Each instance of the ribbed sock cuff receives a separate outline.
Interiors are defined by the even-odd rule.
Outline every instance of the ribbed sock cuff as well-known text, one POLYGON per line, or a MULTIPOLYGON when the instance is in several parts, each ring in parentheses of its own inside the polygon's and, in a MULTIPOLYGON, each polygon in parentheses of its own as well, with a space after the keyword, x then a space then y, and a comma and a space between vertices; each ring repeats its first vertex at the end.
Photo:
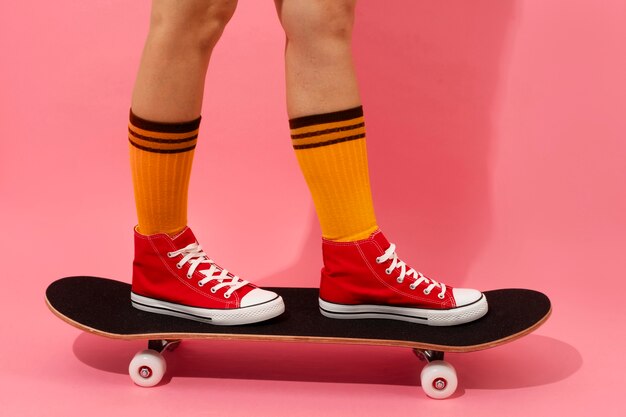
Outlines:
POLYGON ((173 154, 192 151, 196 146, 201 117, 191 121, 175 123, 165 123, 145 120, 134 114, 131 109, 129 118, 128 135, 130 144, 136 148, 148 152, 166 154, 173 154))
POLYGON ((292 145, 295 150, 311 149, 365 138, 365 127, 362 106, 350 109, 336 112, 302 117, 290 120, 292 145))

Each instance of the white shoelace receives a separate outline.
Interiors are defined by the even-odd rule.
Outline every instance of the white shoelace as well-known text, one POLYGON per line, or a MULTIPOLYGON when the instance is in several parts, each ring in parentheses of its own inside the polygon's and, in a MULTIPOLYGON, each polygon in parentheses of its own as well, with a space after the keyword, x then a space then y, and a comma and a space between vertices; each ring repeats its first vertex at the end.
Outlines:
POLYGON ((241 280, 238 276, 234 275, 229 276, 228 270, 220 267, 203 252, 201 246, 195 242, 185 247, 176 251, 168 252, 167 256, 171 258, 181 255, 184 257, 176 264, 178 269, 182 269, 185 264, 189 263, 190 267, 186 275, 188 279, 192 278, 195 271, 202 264, 209 264, 210 268, 197 271, 206 277, 198 281, 198 286, 201 287, 213 280, 217 280, 219 282, 211 288, 211 292, 215 293, 220 289, 227 286, 231 287, 224 293, 224 298, 230 298, 231 294, 249 283, 247 280, 241 280))
POLYGON ((409 285, 411 290, 415 290, 421 283, 428 284, 427 288, 423 291, 426 296, 435 288, 442 288, 438 296, 441 300, 444 298, 446 290, 446 285, 426 277, 422 273, 411 268, 407 270, 407 265, 397 257, 397 254, 395 253, 396 245, 391 243, 389 248, 386 250, 384 254, 376 258, 376 262, 380 264, 391 259, 391 265, 386 270, 387 275, 391 274, 394 269, 400 269, 400 274, 397 279, 397 282, 401 284, 407 276, 414 279, 414 282, 409 285))

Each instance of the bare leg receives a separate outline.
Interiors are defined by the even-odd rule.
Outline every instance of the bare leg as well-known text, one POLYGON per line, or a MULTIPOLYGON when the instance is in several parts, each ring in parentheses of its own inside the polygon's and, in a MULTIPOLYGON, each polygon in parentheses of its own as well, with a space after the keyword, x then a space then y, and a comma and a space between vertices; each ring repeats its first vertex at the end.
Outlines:
POLYGON ((351 51, 351 38, 356 0, 276 0, 277 11, 286 35, 285 61, 286 65, 287 105, 289 118, 294 118, 314 114, 321 114, 355 107, 361 104, 351 51))
POLYGON ((131 297, 132 305, 139 310, 185 318, 213 324, 230 325, 246 324, 266 320, 281 314, 284 310, 283 300, 277 294, 257 288, 224 269, 218 268, 198 244, 194 234, 187 225, 187 194, 193 156, 198 136, 205 76, 212 51, 236 7, 236 0, 154 0, 151 26, 135 87, 129 124, 129 148, 139 223, 139 227, 135 229, 135 251, 131 297))
POLYGON ((237 0, 153 0, 150 27, 133 93, 132 108, 135 114, 145 119, 162 122, 176 122, 194 120, 200 115, 204 90, 204 83, 211 53, 236 8, 237 0))
POLYGON ((355 0, 276 0, 276 7, 286 35, 285 63, 286 67, 287 105, 293 145, 299 164, 312 195, 324 238, 339 241, 350 241, 369 237, 377 228, 371 196, 368 172, 364 122, 357 82, 351 53, 351 35, 354 18, 355 0))
POLYGON ((435 325, 455 325, 478 319, 488 311, 486 298, 477 290, 452 288, 426 277, 399 259, 394 247, 378 229, 371 199, 365 141, 365 126, 352 59, 350 44, 355 0, 277 0, 276 4, 287 39, 286 55, 287 101, 293 147, 313 198, 323 234, 322 250, 324 263, 320 284, 320 308, 323 315, 339 319, 372 317, 392 319, 435 325))
POLYGON ((145 46, 133 94, 129 136, 131 163, 139 229, 144 234, 164 233, 175 234, 187 226, 187 196, 194 152, 197 140, 205 78, 211 54, 227 23, 234 13, 237 4, 237 0, 153 0, 150 29, 145 46), (179 124, 173 131, 171 123, 179 124))

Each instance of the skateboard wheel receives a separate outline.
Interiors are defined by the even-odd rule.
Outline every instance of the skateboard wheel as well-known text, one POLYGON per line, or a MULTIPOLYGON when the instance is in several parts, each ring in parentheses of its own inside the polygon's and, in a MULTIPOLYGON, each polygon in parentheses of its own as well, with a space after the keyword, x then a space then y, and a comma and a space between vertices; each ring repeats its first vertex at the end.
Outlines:
POLYGON ((129 367, 129 374, 133 382, 139 386, 150 387, 157 385, 161 380, 166 370, 166 361, 160 353, 152 349, 148 349, 137 353, 130 362, 129 367))
POLYGON ((430 397, 436 399, 444 399, 450 397, 456 390, 458 383, 456 372, 453 366, 447 362, 438 360, 428 363, 421 372, 421 383, 423 391, 430 397))

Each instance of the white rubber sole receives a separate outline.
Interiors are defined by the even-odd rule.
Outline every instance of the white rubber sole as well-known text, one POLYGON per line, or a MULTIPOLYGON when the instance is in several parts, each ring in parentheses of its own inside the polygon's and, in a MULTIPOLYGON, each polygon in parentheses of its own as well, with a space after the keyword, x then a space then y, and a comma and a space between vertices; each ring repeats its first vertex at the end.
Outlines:
POLYGON ((174 316, 215 325, 236 325, 249 324, 264 321, 278 316, 285 311, 283 299, 278 295, 273 299, 266 302, 240 308, 232 309, 207 309, 187 306, 146 297, 131 292, 131 300, 132 306, 140 310, 160 314, 174 316))
POLYGON ((486 298, 483 293, 481 298, 473 303, 465 306, 442 310, 387 306, 383 305, 349 305, 332 303, 319 299, 320 313, 326 317, 337 319, 368 319, 377 318, 390 319, 423 324, 433 326, 452 326, 467 323, 478 319, 484 316, 488 311, 488 306, 486 298))

